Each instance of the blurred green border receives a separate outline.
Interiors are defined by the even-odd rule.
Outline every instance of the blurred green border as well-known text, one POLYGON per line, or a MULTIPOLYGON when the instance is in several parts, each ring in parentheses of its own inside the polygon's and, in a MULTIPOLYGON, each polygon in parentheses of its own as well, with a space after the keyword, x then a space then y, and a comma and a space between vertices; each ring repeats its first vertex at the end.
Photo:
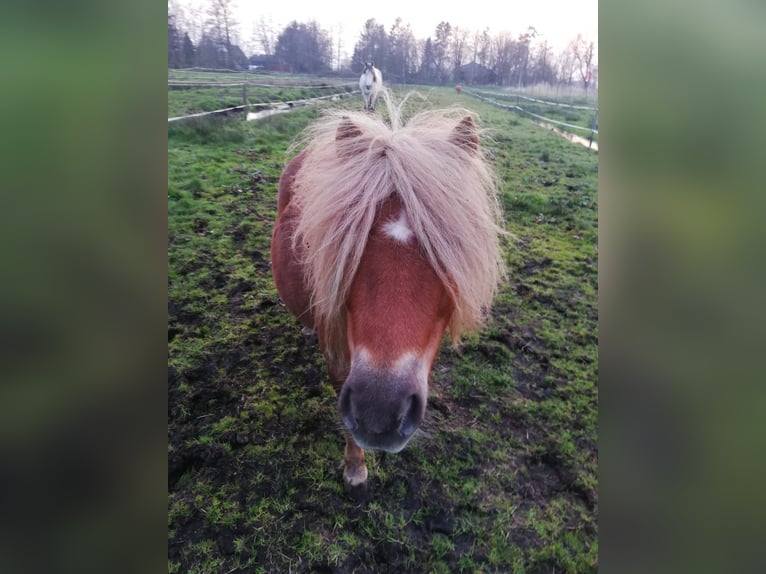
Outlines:
MULTIPOLYGON (((151 571, 165 569, 165 429, 166 151, 166 31, 162 4, 143 2, 10 5, 0 21, 3 97, 0 109, 4 278, 0 292, 6 383, 2 387, 0 444, 9 480, 5 518, 10 527, 0 546, 2 571, 151 571)), ((607 571, 746 571, 758 556, 762 497, 764 396, 759 353, 764 332, 762 244, 765 52, 765 6, 758 2, 657 2, 600 4, 600 335, 601 479, 601 566, 607 571)))
POLYGON ((0 538, 0 569, 4 572, 83 572, 160 571, 166 568, 166 209, 166 6, 151 1, 24 4, 5 6, 0 23, 0 72, 3 86, 0 113, 0 164, 4 180, 0 211, 4 280, 0 289, 0 328, 5 369, 0 393, 0 453, 3 457, 5 531, 0 538))
POLYGON ((766 4, 754 2, 656 2, 600 4, 600 258, 600 526, 600 566, 607 571, 654 572, 749 572, 759 563, 758 518, 764 511, 761 480, 765 434, 755 428, 765 405, 759 347, 764 338, 762 235, 765 109, 763 105, 766 4))

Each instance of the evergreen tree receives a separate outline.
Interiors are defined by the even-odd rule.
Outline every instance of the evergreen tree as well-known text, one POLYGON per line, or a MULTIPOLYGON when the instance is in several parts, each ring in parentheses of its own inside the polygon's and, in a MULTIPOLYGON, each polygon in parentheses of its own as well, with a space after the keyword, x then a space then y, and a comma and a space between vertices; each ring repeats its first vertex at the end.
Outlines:
POLYGON ((182 45, 179 33, 175 25, 173 16, 169 15, 168 18, 168 35, 167 39, 168 47, 168 68, 178 68, 182 66, 182 45))
POLYGON ((278 37, 274 55, 285 63, 290 65, 295 73, 324 73, 330 70, 332 59, 332 47, 328 34, 313 21, 308 24, 292 21, 278 37))
POLYGON ((373 18, 366 21, 359 40, 355 46, 352 62, 352 67, 357 71, 361 73, 364 63, 371 60, 375 62, 376 67, 388 73, 387 64, 387 59, 389 51, 389 39, 384 27, 373 18))
POLYGON ((196 49, 188 34, 189 33, 184 32, 184 37, 182 41, 181 54, 181 59, 182 67, 192 67, 195 65, 196 55, 196 49))
POLYGON ((421 62, 419 76, 421 81, 428 83, 434 82, 437 77, 437 72, 436 63, 432 41, 429 36, 425 42, 423 52, 423 56, 421 62))

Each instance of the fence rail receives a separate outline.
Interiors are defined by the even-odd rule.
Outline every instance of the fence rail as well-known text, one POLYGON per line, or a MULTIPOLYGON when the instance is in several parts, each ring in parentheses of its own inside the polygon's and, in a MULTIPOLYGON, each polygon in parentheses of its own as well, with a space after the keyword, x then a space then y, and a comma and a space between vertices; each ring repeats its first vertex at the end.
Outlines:
POLYGON ((201 82, 177 80, 172 80, 167 82, 169 87, 187 87, 191 88, 198 87, 244 87, 281 88, 308 89, 336 89, 351 86, 357 85, 352 82, 331 85, 327 84, 299 85, 287 83, 275 84, 266 84, 250 82, 201 82))
POLYGON ((595 111, 598 108, 591 106, 582 106, 552 101, 538 99, 526 96, 520 94, 508 93, 489 92, 480 90, 474 90, 478 93, 490 96, 498 96, 502 98, 508 97, 511 98, 519 98, 538 103, 574 109, 587 110, 591 110, 595 111))
POLYGON ((331 99, 336 97, 340 98, 359 93, 359 90, 341 92, 324 96, 296 100, 263 102, 248 104, 244 104, 216 110, 208 111, 168 118, 168 122, 173 122, 190 118, 198 117, 248 108, 253 107, 257 107, 272 108, 280 106, 284 106, 293 107, 306 105, 317 102, 321 100, 331 99))
MULTIPOLYGON (((463 89, 463 91, 476 98, 501 108, 518 111, 549 123, 598 134, 598 130, 594 128, 589 128, 564 122, 545 117, 531 112, 517 105, 506 105, 494 99, 480 95, 482 93, 486 94, 490 92, 481 92, 463 89)), ((581 107, 577 109, 585 109, 597 111, 597 108, 587 107, 581 107)), ((534 100, 531 98, 524 98, 538 102, 542 102, 541 100, 534 100)), ((554 102, 543 102, 545 103, 556 103, 554 102)), ((576 106, 567 106, 571 108, 576 106)))

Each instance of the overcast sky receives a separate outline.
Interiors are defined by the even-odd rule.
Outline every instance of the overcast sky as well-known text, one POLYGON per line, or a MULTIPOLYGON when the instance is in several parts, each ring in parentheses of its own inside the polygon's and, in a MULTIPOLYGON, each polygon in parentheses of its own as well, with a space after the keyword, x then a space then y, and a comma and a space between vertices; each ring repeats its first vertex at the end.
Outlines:
MULTIPOLYGON (((562 48, 579 33, 589 38, 597 39, 598 23, 598 0, 472 0, 437 2, 417 2, 413 0, 379 0, 373 3, 360 1, 346 3, 315 0, 278 0, 266 3, 249 0, 235 0, 236 10, 242 44, 249 47, 254 22, 263 17, 271 21, 278 33, 292 21, 305 22, 315 20, 335 37, 342 26, 343 51, 351 53, 366 20, 373 18, 389 32, 396 18, 400 16, 405 24, 410 24, 416 40, 434 36, 435 27, 442 21, 473 31, 489 28, 491 34, 509 32, 516 36, 532 25, 556 49, 562 48)), ((171 0, 182 7, 207 5, 207 0, 171 0)))

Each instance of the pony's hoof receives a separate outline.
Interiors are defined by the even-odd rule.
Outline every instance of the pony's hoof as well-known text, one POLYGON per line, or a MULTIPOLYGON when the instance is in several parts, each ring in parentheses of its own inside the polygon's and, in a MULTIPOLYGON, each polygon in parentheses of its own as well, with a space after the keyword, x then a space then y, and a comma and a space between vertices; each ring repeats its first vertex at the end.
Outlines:
POLYGON ((344 483, 351 489, 366 485, 368 473, 365 465, 364 464, 354 467, 345 466, 343 473, 344 483))
POLYGON ((351 471, 345 468, 343 474, 345 489, 346 493, 355 504, 364 506, 372 500, 372 492, 368 486, 367 477, 367 468, 363 465, 351 471))
POLYGON ((307 327, 303 327, 301 331, 305 341, 308 344, 315 344, 319 341, 315 330, 311 329, 307 327))

